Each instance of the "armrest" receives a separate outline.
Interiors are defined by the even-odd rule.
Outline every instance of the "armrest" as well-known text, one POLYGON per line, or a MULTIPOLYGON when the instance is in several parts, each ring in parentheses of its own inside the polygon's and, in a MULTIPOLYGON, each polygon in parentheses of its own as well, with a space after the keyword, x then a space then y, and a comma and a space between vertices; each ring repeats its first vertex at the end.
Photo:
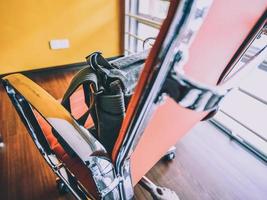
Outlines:
POLYGON ((76 122, 68 111, 55 99, 48 93, 38 85, 26 77, 20 74, 13 74, 7 76, 3 78, 5 87, 9 95, 13 95, 16 99, 16 93, 18 93, 25 98, 28 103, 41 114, 44 119, 51 125, 60 136, 72 149, 81 159, 84 162, 88 161, 89 156, 96 152, 101 152, 105 153, 105 149, 93 136, 89 131, 82 127, 76 122))

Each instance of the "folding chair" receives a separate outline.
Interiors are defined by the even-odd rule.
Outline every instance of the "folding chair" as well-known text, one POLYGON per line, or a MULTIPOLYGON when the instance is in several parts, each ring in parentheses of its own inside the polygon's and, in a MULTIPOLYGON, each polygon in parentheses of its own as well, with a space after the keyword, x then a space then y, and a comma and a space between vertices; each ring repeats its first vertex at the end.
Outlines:
MULTIPOLYGON (((220 83, 232 68, 236 57, 227 65, 230 58, 236 51, 254 24, 258 22, 247 38, 245 44, 257 36, 259 28, 265 25, 266 21, 265 1, 253 1, 253 11, 248 7, 244 8, 239 7, 242 0, 232 3, 240 9, 240 13, 244 14, 249 11, 253 15, 246 17, 250 26, 246 27, 240 25, 238 29, 244 36, 239 38, 236 34, 220 48, 211 51, 209 40, 216 38, 213 34, 220 36, 220 31, 214 29, 218 20, 213 19, 218 10, 227 8, 226 1, 216 2, 212 5, 210 13, 189 53, 190 58, 187 62, 188 49, 208 10, 211 2, 206 0, 197 1, 189 0, 186 1, 171 1, 168 15, 163 24, 159 34, 146 60, 145 65, 131 99, 117 139, 111 153, 107 153, 106 148, 86 129, 93 126, 90 117, 86 122, 84 127, 79 125, 73 116, 80 116, 84 114, 87 108, 82 97, 85 92, 80 90, 72 94, 71 102, 73 109, 71 114, 56 100, 39 86, 21 74, 10 75, 3 78, 3 84, 12 102, 40 152, 60 180, 72 193, 78 199, 130 199, 134 197, 133 187, 141 180, 141 185, 150 192, 154 199, 178 199, 177 195, 171 190, 154 185, 151 181, 144 177, 147 171, 196 123, 216 110, 220 101, 232 87, 213 87, 205 85, 220 83), (164 94, 168 94, 167 100, 163 98, 164 94), (63 147, 70 147, 69 151, 63 147), (199 80, 193 82, 192 78, 199 80), (212 34, 207 37, 206 33, 212 34)), ((226 29, 230 32, 233 27, 223 24, 221 28, 224 34, 226 29)), ((265 49, 255 61, 260 62, 265 49)), ((241 22, 243 17, 241 14, 235 22, 241 22)), ((244 44, 239 50, 237 55, 245 49, 244 44)), ((230 8, 229 15, 234 14, 235 10, 230 8)))

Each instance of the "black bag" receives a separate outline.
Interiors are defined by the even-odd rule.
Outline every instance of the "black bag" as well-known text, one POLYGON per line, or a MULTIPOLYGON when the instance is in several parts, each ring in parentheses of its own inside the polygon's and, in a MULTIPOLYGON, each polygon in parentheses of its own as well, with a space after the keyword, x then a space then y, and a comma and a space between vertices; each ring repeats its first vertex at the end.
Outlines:
MULTIPOLYGON (((88 108, 88 110, 84 112, 83 116, 78 119, 77 120, 80 125, 84 125, 89 115, 91 115, 95 126, 90 128, 90 132, 103 144, 107 151, 110 155, 120 130, 122 122, 124 118, 127 106, 138 80, 140 73, 143 68, 145 60, 150 50, 146 50, 146 51, 128 56, 109 61, 102 56, 101 53, 97 52, 90 54, 87 58, 88 66, 78 72, 72 80, 61 102, 64 107, 71 113, 70 98, 73 93, 81 86, 83 87, 85 102, 88 108)), ((68 149, 64 143, 62 145, 68 149)))

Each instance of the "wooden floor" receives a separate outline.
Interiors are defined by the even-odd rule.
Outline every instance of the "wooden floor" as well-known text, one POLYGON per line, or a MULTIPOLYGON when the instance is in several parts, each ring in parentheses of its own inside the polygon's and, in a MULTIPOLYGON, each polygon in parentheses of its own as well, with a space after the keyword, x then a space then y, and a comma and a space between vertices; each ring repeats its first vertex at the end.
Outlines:
MULTIPOLYGON (((160 161, 149 171, 148 176, 156 183, 171 188, 177 192, 182 200, 239 200, 267 200, 267 165, 244 149, 238 144, 231 140, 208 122, 197 124, 177 145, 177 155, 174 161, 167 163, 160 161)), ((2 133, 5 145, 0 151, 0 200, 13 199, 28 200, 32 199, 47 200, 53 200, 74 199, 71 195, 59 196, 55 182, 55 177, 39 154, 18 117, 2 87, 0 87, 0 133, 2 133)), ((59 71, 36 73, 28 75, 56 98, 61 97, 75 71, 59 71)), ((138 186, 135 189, 136 199, 150 199, 146 192, 138 186)))

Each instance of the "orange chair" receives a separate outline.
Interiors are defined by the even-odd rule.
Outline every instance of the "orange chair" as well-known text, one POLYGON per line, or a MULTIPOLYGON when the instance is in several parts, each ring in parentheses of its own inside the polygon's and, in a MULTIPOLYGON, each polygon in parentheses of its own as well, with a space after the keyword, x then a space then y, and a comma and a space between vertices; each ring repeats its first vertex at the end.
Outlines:
MULTIPOLYGON (((154 45, 146 61, 145 66, 127 110, 122 126, 111 155, 107 154, 103 145, 90 135, 84 127, 79 126, 73 117, 80 117, 87 109, 83 97, 83 91, 78 91, 73 94, 71 99, 72 115, 44 90, 27 78, 19 74, 10 75, 3 78, 3 83, 6 90, 37 147, 53 170, 77 199, 133 199, 133 187, 142 179, 142 185, 151 192, 154 199, 171 199, 178 198, 173 192, 164 188, 157 187, 146 178, 142 178, 153 165, 193 126, 217 107, 220 100, 227 93, 227 89, 222 91, 191 80, 191 78, 214 86, 222 82, 224 78, 232 69, 236 60, 249 43, 259 33, 259 29, 266 25, 266 2, 258 0, 245 2, 240 0, 234 1, 215 1, 212 5, 209 13, 194 42, 189 50, 189 58, 186 65, 179 59, 175 61, 174 57, 186 51, 192 40, 189 32, 194 33, 195 29, 190 22, 202 21, 208 8, 204 3, 209 1, 195 1, 172 1, 169 10, 167 18, 164 22, 154 45), (155 104, 155 100, 165 84, 173 65, 179 68, 178 76, 174 77, 174 82, 167 84, 165 92, 171 96, 162 105, 155 104), (72 155, 62 147, 57 135, 64 137, 64 141, 80 156, 72 155), (154 113, 150 119, 146 115, 153 109, 154 113), (180 72, 182 66, 186 76, 180 72), (144 131, 141 130, 143 125, 147 125, 144 131), (199 95, 194 95, 193 91, 197 91, 199 95), (253 4, 253 8, 249 5, 253 4)), ((89 117, 85 126, 87 128, 93 125, 89 117)))

